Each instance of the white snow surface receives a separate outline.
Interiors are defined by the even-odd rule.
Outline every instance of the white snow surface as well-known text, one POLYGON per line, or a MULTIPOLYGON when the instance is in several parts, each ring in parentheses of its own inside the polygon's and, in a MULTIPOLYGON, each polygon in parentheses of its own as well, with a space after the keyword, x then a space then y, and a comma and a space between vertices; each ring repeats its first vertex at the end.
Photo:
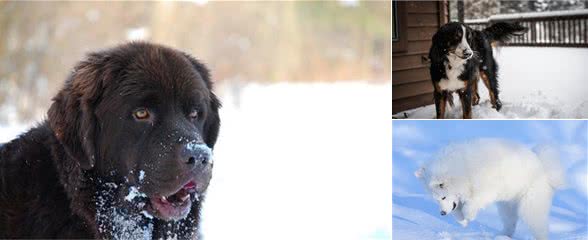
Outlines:
MULTIPOLYGON (((205 240, 226 239, 311 239, 390 239, 392 235, 391 218, 392 207, 391 182, 391 126, 390 122, 391 96, 391 84, 373 84, 361 81, 321 84, 304 84, 282 83, 266 85, 252 84, 241 86, 220 86, 217 92, 224 104, 220 112, 222 122, 218 142, 214 149, 215 161, 212 178, 203 207, 201 232, 205 240)), ((0 142, 6 142, 31 126, 12 124, 7 126, 0 126, 0 142)), ((128 219, 116 221, 126 225, 128 219)))
MULTIPOLYGON (((559 118, 573 119, 582 118, 588 118, 588 86, 585 82, 588 78, 588 49, 583 48, 531 47, 499 47, 494 49, 495 57, 499 65, 499 81, 500 98, 503 104, 502 108, 499 113, 491 107, 488 92, 482 81, 478 83, 478 88, 481 99, 479 105, 473 107, 472 112, 473 118, 523 119, 528 118, 544 119, 559 118)), ((434 104, 394 114, 395 118, 405 118, 405 113, 408 118, 421 119, 430 119, 435 117, 435 106, 434 104)), ((447 107, 446 118, 462 118, 461 106, 458 95, 454 94, 455 108, 447 107)))
POLYGON ((213 176, 204 205, 202 232, 206 239, 391 239, 391 190, 390 117, 390 84, 370 84, 355 82, 356 83, 248 85, 239 94, 223 97, 224 106, 221 114, 222 124, 218 143, 214 150, 216 160, 213 171, 213 176), (230 96, 241 96, 237 100, 230 96))

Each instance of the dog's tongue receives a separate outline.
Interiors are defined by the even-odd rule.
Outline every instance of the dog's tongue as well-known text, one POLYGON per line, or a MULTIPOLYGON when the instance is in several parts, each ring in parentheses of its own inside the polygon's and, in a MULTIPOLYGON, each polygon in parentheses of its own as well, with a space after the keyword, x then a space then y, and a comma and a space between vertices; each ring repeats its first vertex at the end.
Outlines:
POLYGON ((183 189, 188 190, 195 189, 196 187, 196 183, 193 181, 188 182, 185 186, 184 184, 183 189))

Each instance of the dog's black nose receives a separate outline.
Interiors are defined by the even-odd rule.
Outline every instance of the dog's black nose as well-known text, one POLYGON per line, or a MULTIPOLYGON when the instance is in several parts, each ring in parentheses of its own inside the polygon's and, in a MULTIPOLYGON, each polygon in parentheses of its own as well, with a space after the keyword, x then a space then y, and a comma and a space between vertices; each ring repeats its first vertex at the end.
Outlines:
POLYGON ((463 54, 465 58, 468 58, 472 56, 473 54, 473 52, 469 51, 465 51, 463 54))
POLYGON ((440 214, 444 216, 445 214, 446 216, 446 212, 445 211, 441 211, 440 214))
POLYGON ((210 149, 206 144, 202 143, 187 143, 181 150, 181 154, 180 158, 188 164, 193 165, 205 165, 211 163, 212 153, 210 149))

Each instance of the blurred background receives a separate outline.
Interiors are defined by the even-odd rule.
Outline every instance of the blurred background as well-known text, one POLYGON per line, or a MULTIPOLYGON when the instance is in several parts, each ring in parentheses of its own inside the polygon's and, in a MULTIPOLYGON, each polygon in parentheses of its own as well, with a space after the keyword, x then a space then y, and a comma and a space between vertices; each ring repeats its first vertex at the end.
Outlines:
POLYGON ((83 58, 86 53, 133 40, 151 41, 184 50, 207 64, 216 83, 216 92, 223 102, 221 113, 222 125, 218 143, 215 147, 215 171, 204 206, 202 232, 206 239, 389 239, 391 235, 391 160, 390 145, 391 74, 390 1, 370 2, 347 0, 320 2, 304 1, 264 2, 0 2, 0 142, 7 142, 43 119, 51 101, 75 63, 83 58))
POLYGON ((215 80, 220 84, 231 84, 291 82, 328 82, 358 80, 383 83, 390 80, 390 3, 384 2, 337 1, 321 2, 208 2, 204 1, 182 2, 8 2, 0 2, 0 123, 36 119, 43 115, 50 104, 49 100, 56 92, 75 63, 83 58, 85 53, 113 46, 131 40, 144 40, 160 43, 181 49, 192 54, 206 63, 212 71, 215 80))
POLYGON ((577 10, 588 9, 588 0, 527 0, 523 1, 501 0, 467 0, 463 1, 455 0, 448 0, 449 4, 450 16, 452 21, 458 21, 459 12, 458 9, 459 2, 463 2, 463 10, 464 18, 469 20, 487 18, 497 14, 523 13, 534 12, 545 12, 567 10, 577 10))

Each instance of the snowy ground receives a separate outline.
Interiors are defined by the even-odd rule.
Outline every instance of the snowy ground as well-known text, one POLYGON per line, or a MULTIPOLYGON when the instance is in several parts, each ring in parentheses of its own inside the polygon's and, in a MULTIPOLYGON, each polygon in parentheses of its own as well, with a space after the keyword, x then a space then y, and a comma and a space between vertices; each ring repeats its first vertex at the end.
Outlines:
MULTIPOLYGON (((219 93, 224 103, 221 114, 222 125, 218 143, 215 149, 215 168, 202 215, 203 221, 202 232, 206 240, 229 239, 391 239, 391 164, 390 111, 390 84, 356 83, 250 85, 220 89, 219 93)), ((9 126, 0 126, 0 142, 9 140, 30 126, 14 124, 9 126)))
MULTIPOLYGON (((559 148, 563 166, 565 167, 568 185, 566 189, 556 192, 550 218, 550 239, 588 239, 588 188, 587 184, 588 152, 588 130, 587 121, 469 121, 453 120, 455 121, 394 121, 393 128, 393 236, 393 240, 432 239, 454 240, 469 239, 509 239, 494 237, 503 229, 495 206, 482 210, 475 221, 466 228, 461 227, 452 216, 440 216, 439 208, 413 174, 416 169, 433 157, 435 152, 448 143, 481 137, 494 137, 510 139, 532 146, 538 144, 550 144, 559 148)), ((526 226, 519 221, 514 239, 530 239, 531 235, 526 226)))
MULTIPOLYGON (((501 47, 494 50, 495 56, 499 64, 499 76, 500 96, 503 106, 500 112, 495 111, 490 104, 487 90, 481 81, 479 85, 479 91, 481 98, 480 105, 473 107, 473 118, 588 118, 588 86, 585 82, 588 78, 588 49, 583 48, 529 47, 501 47)), ((410 118, 420 119, 435 118, 435 105, 429 105, 396 114, 396 118, 405 118, 405 113, 410 118)), ((461 118, 462 114, 458 96, 454 95, 454 100, 457 105, 453 108, 449 108, 446 114, 446 118, 461 118)))

